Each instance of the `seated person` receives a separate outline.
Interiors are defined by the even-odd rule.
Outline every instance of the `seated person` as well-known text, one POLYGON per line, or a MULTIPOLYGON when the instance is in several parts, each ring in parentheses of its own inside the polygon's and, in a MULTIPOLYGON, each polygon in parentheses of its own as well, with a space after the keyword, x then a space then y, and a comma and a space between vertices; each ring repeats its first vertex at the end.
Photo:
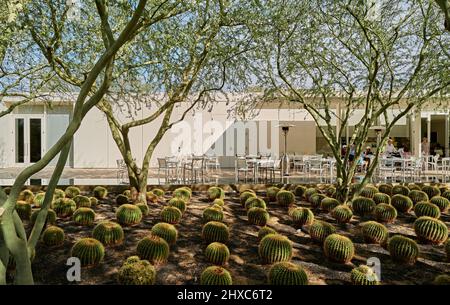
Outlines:
POLYGON ((391 155, 395 153, 396 151, 396 149, 394 145, 393 144, 393 140, 391 139, 389 139, 386 145, 385 152, 386 155, 391 155))
POLYGON ((363 153, 363 158, 364 162, 363 169, 366 170, 369 168, 371 160, 373 156, 373 153, 370 146, 367 146, 365 151, 363 153))

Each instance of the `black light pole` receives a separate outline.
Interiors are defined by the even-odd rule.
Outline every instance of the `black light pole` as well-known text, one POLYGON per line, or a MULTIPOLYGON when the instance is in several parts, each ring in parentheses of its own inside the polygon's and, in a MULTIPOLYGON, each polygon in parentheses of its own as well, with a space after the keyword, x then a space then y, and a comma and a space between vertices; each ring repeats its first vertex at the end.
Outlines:
POLYGON ((284 125, 286 126, 282 126, 281 125, 284 136, 284 154, 282 159, 283 167, 283 175, 285 176, 289 176, 289 163, 290 161, 287 152, 287 137, 289 130, 290 125, 284 125))

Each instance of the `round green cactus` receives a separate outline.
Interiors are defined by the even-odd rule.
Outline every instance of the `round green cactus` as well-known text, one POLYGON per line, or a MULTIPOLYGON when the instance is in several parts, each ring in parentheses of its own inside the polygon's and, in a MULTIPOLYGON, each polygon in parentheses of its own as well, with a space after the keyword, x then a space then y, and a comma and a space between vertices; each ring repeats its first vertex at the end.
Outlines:
POLYGON ((212 203, 213 207, 215 205, 217 205, 221 207, 222 207, 226 204, 225 203, 223 199, 215 199, 212 203))
POLYGON ((71 199, 65 198, 60 198, 62 199, 58 199, 53 202, 53 209, 59 217, 63 218, 72 216, 73 212, 75 211, 77 207, 75 202, 71 199))
POLYGON ((408 196, 410 189, 407 187, 403 185, 394 185, 392 189, 392 195, 396 195, 398 194, 406 196, 408 196))
POLYGON ((126 260, 119 270, 117 276, 118 283, 122 285, 154 285, 156 277, 156 272, 155 267, 151 265, 149 261, 145 260, 141 260, 138 256, 131 256, 126 260))
POLYGON ((149 192, 146 192, 146 200, 147 202, 156 203, 158 202, 158 196, 151 191, 147 191, 149 192))
POLYGON ((266 192, 267 200, 270 202, 275 202, 276 200, 276 196, 277 194, 280 190, 280 188, 273 186, 274 187, 269 187, 266 192))
POLYGON ((116 218, 118 222, 122 225, 127 226, 132 226, 140 223, 143 217, 141 209, 137 206, 132 204, 124 204, 119 207, 116 211, 116 218))
POLYGON ((269 227, 265 226, 262 226, 258 232, 258 239, 260 240, 266 236, 266 235, 271 234, 275 234, 277 233, 276 230, 273 229, 269 227))
POLYGON ((45 192, 40 192, 36 194, 34 198, 33 205, 34 203, 34 207, 39 208, 41 207, 45 198, 45 192))
POLYGON ((94 207, 98 205, 98 199, 95 197, 89 197, 89 199, 91 203, 91 207, 94 207))
POLYGON ((395 261, 400 263, 411 264, 415 263, 419 255, 419 248, 416 242, 409 238, 399 235, 395 235, 388 240, 387 249, 389 251, 391 258, 395 261))
POLYGON ((413 183, 409 183, 411 184, 408 184, 408 187, 410 191, 415 190, 421 190, 421 187, 418 185, 413 183))
MULTIPOLYGON (((44 226, 50 225, 54 225, 56 222, 57 216, 54 210, 50 209, 48 209, 46 219, 44 226)), ((34 210, 31 215, 31 223, 33 226, 38 216, 41 211, 41 209, 36 209, 38 210, 34 210)))
POLYGON ((424 185, 422 188, 422 191, 426 193, 430 199, 434 197, 435 196, 440 196, 441 194, 439 187, 435 186, 428 185, 424 185))
POLYGON ((245 206, 246 210, 249 210, 250 208, 257 207, 261 208, 266 209, 266 205, 265 201, 261 198, 257 197, 249 197, 245 203, 245 206))
POLYGON ((348 223, 350 222, 353 216, 353 212, 352 211, 347 205, 343 204, 336 207, 331 211, 331 215, 339 224, 343 224, 348 223))
POLYGON ((389 196, 392 195, 393 187, 392 185, 386 184, 380 184, 378 187, 379 192, 382 193, 389 195, 389 196))
POLYGON ((59 246, 63 244, 65 239, 65 235, 64 230, 58 227, 54 226, 50 226, 46 228, 42 234, 42 240, 45 245, 50 246, 59 246))
POLYGON ((184 199, 180 198, 173 198, 169 200, 168 205, 171 206, 178 208, 183 214, 186 211, 187 207, 186 201, 184 199))
POLYGON ((169 244, 163 238, 153 234, 150 234, 138 242, 137 247, 137 251, 139 258, 147 260, 153 264, 162 264, 166 262, 168 258, 169 254, 169 244))
POLYGON ((161 220, 164 222, 171 224, 175 224, 179 223, 182 217, 182 212, 177 208, 173 206, 168 206, 164 207, 160 214, 161 220))
POLYGON ((366 243, 383 244, 385 243, 388 237, 389 233, 386 227, 383 225, 377 222, 373 221, 368 221, 361 224, 361 229, 362 235, 366 243))
POLYGON ((306 273, 302 267, 296 264, 289 262, 278 262, 273 265, 269 270, 268 281, 270 285, 308 285, 308 277, 306 273))
POLYGON ((398 212, 403 213, 408 213, 412 209, 414 205, 412 200, 408 197, 404 195, 397 194, 397 195, 392 196, 391 201, 392 206, 394 206, 398 212))
POLYGON ((247 191, 242 192, 240 195, 240 201, 241 205, 245 206, 246 201, 251 197, 256 197, 256 195, 253 191, 251 192, 247 190, 247 191))
POLYGON ((450 190, 446 190, 446 191, 442 193, 442 197, 444 197, 449 200, 450 200, 450 190))
POLYGON ((32 207, 31 204, 25 201, 17 201, 16 204, 15 209, 17 212, 21 220, 30 220, 32 211, 32 207))
POLYGON ((417 217, 426 216, 438 219, 439 217, 440 219, 441 214, 440 210, 438 206, 432 203, 428 202, 418 202, 414 207, 414 212, 416 216, 417 217))
POLYGON ((315 188, 311 187, 309 188, 307 188, 304 193, 304 198, 305 196, 306 201, 311 202, 310 199, 312 195, 317 194, 320 192, 315 188))
POLYGON ((90 208, 92 204, 91 205, 91 201, 89 197, 81 195, 78 195, 72 198, 72 199, 76 204, 77 208, 84 207, 90 208))
POLYGON ((201 274, 200 279, 200 284, 203 285, 221 285, 219 286, 226 285, 232 285, 232 278, 230 273, 225 269, 219 266, 210 266, 205 269, 201 274))
POLYGON ((331 234, 324 240, 323 247, 324 253, 327 258, 332 261, 340 263, 347 263, 351 261, 353 257, 355 252, 353 242, 348 238, 344 236, 337 234, 331 234))
POLYGON ((352 269, 351 274, 351 281, 353 285, 379 285, 379 280, 376 274, 373 270, 373 269, 365 265, 360 265, 359 267, 352 269))
POLYGON ((304 196, 306 191, 306 187, 302 186, 303 185, 299 185, 295 187, 294 192, 295 196, 297 196, 300 200, 303 199, 304 196))
POLYGON ((442 274, 437 276, 436 276, 432 283, 434 285, 450 285, 450 276, 448 275, 442 274))
POLYGON ((164 196, 165 195, 165 191, 159 188, 155 188, 151 190, 153 194, 160 198, 164 196))
POLYGON ((101 242, 96 239, 92 238, 82 238, 77 241, 73 246, 71 250, 71 257, 77 257, 80 261, 82 267, 89 266, 94 266, 99 264, 103 260, 105 253, 104 247, 101 242))
POLYGON ((321 205, 322 200, 326 198, 327 198, 326 195, 318 193, 313 193, 309 198, 309 203, 310 203, 312 208, 315 209, 319 209, 321 205))
POLYGON ((281 190, 277 193, 276 200, 277 198, 277 203, 281 206, 289 206, 295 203, 295 196, 292 192, 285 190, 281 190))
POLYGON ((33 204, 35 196, 31 190, 26 189, 20 192, 18 197, 18 201, 24 201, 30 204, 33 204))
POLYGON ((285 236, 278 234, 268 234, 260 241, 258 251, 260 257, 264 263, 271 264, 278 262, 287 261, 291 260, 292 254, 292 242, 285 236))
POLYGON ((169 245, 171 244, 175 244, 178 236, 178 232, 176 228, 172 225, 167 223, 162 222, 154 225, 151 230, 152 233, 164 239, 169 245))
POLYGON ((123 191, 122 194, 123 195, 130 199, 131 197, 131 190, 127 189, 123 191))
POLYGON ((416 234, 420 240, 434 244, 441 244, 447 240, 448 236, 448 230, 447 225, 443 222, 437 219, 430 217, 426 216, 422 216, 417 219, 414 223, 414 230, 416 234))
POLYGON ((108 221, 104 221, 96 225, 92 233, 92 236, 106 246, 114 245, 118 245, 122 243, 124 239, 124 232, 120 224, 114 222, 108 221))
POLYGON ((414 205, 419 202, 424 201, 426 201, 425 202, 429 200, 427 193, 424 192, 420 190, 411 190, 408 196, 412 201, 414 205))
POLYGON ((340 205, 340 202, 337 200, 333 198, 325 197, 326 198, 322 199, 320 206, 321 206, 321 209, 327 212, 329 212, 339 205, 340 205))
POLYGON ((225 194, 224 190, 221 187, 213 186, 209 188, 207 192, 208 194, 208 198, 211 202, 212 201, 216 199, 223 199, 225 198, 225 194))
POLYGON ((311 225, 314 221, 314 215, 312 211, 310 209, 301 207, 298 207, 293 209, 290 213, 292 220, 294 224, 301 227, 305 225, 311 225))
POLYGON ((147 216, 148 215, 150 211, 149 207, 147 203, 136 203, 138 204, 134 204, 141 210, 143 216, 147 216))
POLYGON ((430 199, 430 203, 434 204, 439 207, 441 213, 445 213, 449 210, 450 206, 450 200, 443 196, 434 196, 434 197, 430 199))
POLYGON ((53 199, 53 200, 62 199, 60 198, 65 198, 66 194, 65 196, 65 191, 61 189, 58 189, 58 188, 54 190, 53 199))
POLYGON ((214 221, 210 221, 203 226, 202 231, 202 237, 205 241, 209 243, 214 242, 219 242, 224 243, 228 241, 229 237, 229 231, 228 227, 224 224, 220 222, 214 221))
POLYGON ((381 203, 390 204, 391 202, 391 197, 387 194, 379 192, 374 195, 372 199, 374 200, 375 204, 377 204, 377 205, 381 203))
POLYGON ((376 206, 375 202, 370 198, 362 197, 358 197, 352 200, 352 209, 355 214, 363 217, 371 214, 375 208, 376 206))
POLYGON ((379 192, 379 190, 374 186, 368 185, 364 187, 363 187, 360 192, 360 196, 372 199, 375 194, 379 192))
POLYGON ((248 210, 247 215, 248 217, 248 221, 252 224, 260 226, 265 226, 270 217, 268 212, 265 209, 257 207, 253 207, 248 210))
POLYGON ((173 197, 178 198, 180 198, 188 202, 190 201, 192 195, 192 191, 186 187, 180 187, 173 191, 173 197))
POLYGON ((72 218, 73 220, 76 224, 89 226, 93 224, 94 223, 96 214, 95 213, 91 208, 84 207, 80 207, 73 213, 72 218))
POLYGON ((229 259, 230 256, 230 252, 228 248, 225 244, 217 242, 212 242, 214 243, 209 244, 206 249, 205 252, 205 256, 207 260, 213 264, 218 265, 223 265, 227 263, 229 259))
POLYGON ((324 192, 326 196, 334 198, 334 197, 336 194, 336 188, 332 186, 330 186, 326 188, 324 192))
POLYGON ((116 204, 121 205, 129 203, 129 199, 126 195, 120 194, 116 196, 115 199, 116 204))
POLYGON ((81 194, 81 192, 79 188, 74 186, 68 186, 65 190, 65 194, 67 198, 73 198, 81 194))
POLYGON ((213 204, 209 207, 217 209, 221 211, 223 211, 223 206, 222 206, 218 204, 213 204))
POLYGON ((93 194, 95 198, 99 199, 103 199, 107 197, 108 192, 106 188, 101 186, 96 186, 93 190, 93 194))
POLYGON ((315 241, 319 243, 323 243, 326 238, 327 237, 332 234, 336 232, 336 228, 331 224, 324 221, 317 220, 316 219, 310 227, 309 232, 309 233, 313 241, 315 241))
POLYGON ((395 221, 397 217, 397 210, 391 205, 383 203, 381 203, 376 206, 374 210, 374 213, 376 221, 384 223, 391 223, 395 221))

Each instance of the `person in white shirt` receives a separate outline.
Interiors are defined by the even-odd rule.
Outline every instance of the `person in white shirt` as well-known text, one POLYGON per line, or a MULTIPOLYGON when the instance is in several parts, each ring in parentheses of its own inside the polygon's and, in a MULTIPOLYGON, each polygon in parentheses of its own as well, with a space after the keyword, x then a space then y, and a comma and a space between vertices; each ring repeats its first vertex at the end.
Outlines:
POLYGON ((422 153, 424 156, 428 156, 430 152, 430 148, 429 144, 428 139, 427 137, 424 137, 422 141, 421 146, 422 153))
POLYGON ((396 150, 394 144, 393 146, 393 142, 392 139, 389 139, 386 146, 385 153, 387 154, 391 154, 395 152, 396 150))

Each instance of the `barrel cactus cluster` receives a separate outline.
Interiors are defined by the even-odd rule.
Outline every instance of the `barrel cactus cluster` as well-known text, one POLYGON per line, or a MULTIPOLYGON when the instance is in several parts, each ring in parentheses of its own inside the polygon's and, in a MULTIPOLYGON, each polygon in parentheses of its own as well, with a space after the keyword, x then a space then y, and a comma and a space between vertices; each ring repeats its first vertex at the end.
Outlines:
POLYGON ((137 254, 140 258, 148 261, 153 264, 162 264, 166 263, 169 256, 169 245, 165 239, 152 233, 139 241, 136 248, 137 254))
POLYGON ((132 256, 127 258, 119 270, 117 276, 117 280, 119 284, 124 285, 154 285, 156 278, 156 271, 153 265, 151 265, 149 261, 145 260, 141 260, 138 256, 132 256))

